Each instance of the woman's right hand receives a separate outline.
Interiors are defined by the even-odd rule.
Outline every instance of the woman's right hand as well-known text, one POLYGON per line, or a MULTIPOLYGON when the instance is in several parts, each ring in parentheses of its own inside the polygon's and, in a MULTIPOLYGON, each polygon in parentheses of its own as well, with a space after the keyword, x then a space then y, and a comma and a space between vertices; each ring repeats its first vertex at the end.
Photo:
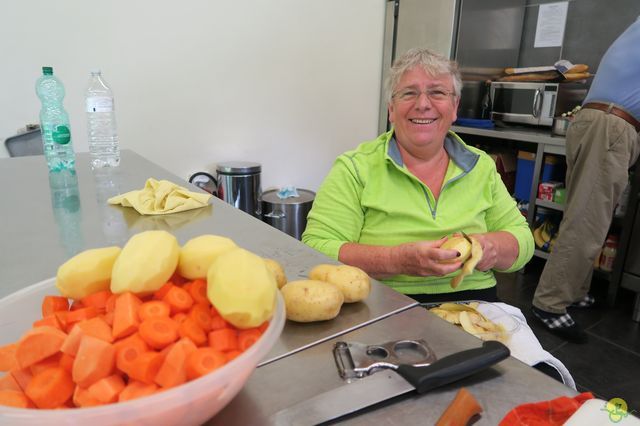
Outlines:
POLYGON ((448 238, 443 238, 435 241, 422 241, 402 244, 395 247, 396 262, 400 267, 401 273, 406 275, 421 276, 442 276, 453 272, 461 268, 462 262, 445 263, 441 263, 442 261, 455 258, 460 254, 455 250, 441 249, 439 248, 448 238))

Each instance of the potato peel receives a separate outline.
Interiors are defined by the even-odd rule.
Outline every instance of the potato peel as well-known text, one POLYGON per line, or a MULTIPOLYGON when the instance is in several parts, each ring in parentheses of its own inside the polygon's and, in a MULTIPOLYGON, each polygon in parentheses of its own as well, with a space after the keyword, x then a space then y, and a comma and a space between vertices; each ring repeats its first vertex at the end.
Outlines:
POLYGON ((453 289, 457 288, 459 284, 463 281, 464 277, 472 273, 474 269, 482 257, 483 252, 482 247, 478 241, 474 238, 470 236, 471 242, 471 255, 465 262, 459 274, 452 278, 450 284, 453 289))

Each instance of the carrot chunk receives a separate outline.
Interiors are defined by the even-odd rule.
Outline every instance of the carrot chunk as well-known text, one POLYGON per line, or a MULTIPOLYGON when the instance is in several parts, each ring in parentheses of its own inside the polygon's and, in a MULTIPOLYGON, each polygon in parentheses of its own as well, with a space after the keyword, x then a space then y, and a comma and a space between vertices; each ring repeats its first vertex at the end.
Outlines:
POLYGON ((243 353, 239 350, 232 350, 223 353, 225 357, 227 362, 229 362, 241 355, 243 353))
POLYGON ((178 324, 170 318, 164 317, 152 317, 140 323, 139 331, 140 337, 152 348, 157 349, 161 349, 172 343, 178 339, 178 324))
POLYGON ((225 320, 219 315, 214 315, 216 316, 212 316, 211 323, 211 330, 216 330, 220 329, 229 328, 229 323, 225 320))
POLYGON ((241 351, 245 351, 257 341, 259 340, 262 334, 260 330, 256 328, 241 330, 238 333, 238 347, 241 351))
POLYGON ((109 403, 116 402, 120 393, 125 387, 125 383, 123 379, 120 375, 116 374, 101 379, 97 381, 88 388, 89 394, 94 398, 102 403, 109 403))
POLYGON ((125 337, 133 333, 137 330, 139 324, 137 310, 142 303, 139 298, 130 292, 126 292, 119 295, 116 300, 115 305, 113 327, 112 334, 115 339, 125 337))
POLYGON ((60 357, 59 364, 59 366, 66 370, 72 373, 73 363, 75 361, 75 357, 71 355, 64 353, 62 353, 60 357))
POLYGON ((80 300, 83 305, 87 307, 93 307, 97 309, 101 312, 106 312, 107 303, 110 298, 113 294, 108 290, 102 290, 84 297, 80 300))
POLYGON ((69 311, 69 303, 67 298, 60 296, 44 296, 41 309, 43 318, 52 315, 56 312, 61 311, 69 311))
POLYGON ((158 300, 162 300, 167 293, 168 293, 170 289, 174 287, 174 283, 170 281, 166 283, 159 289, 153 294, 153 298, 158 300))
POLYGON ((153 381, 164 388, 174 387, 186 382, 187 378, 186 369, 186 362, 189 354, 197 349, 194 343, 188 339, 182 339, 173 345, 167 354, 162 365, 153 381))
POLYGON ((84 334, 98 338, 105 341, 109 343, 113 343, 112 329, 103 318, 99 317, 94 317, 84 321, 82 321, 77 324, 82 330, 84 334))
POLYGON ((52 314, 45 317, 34 322, 33 321, 32 327, 50 326, 55 328, 62 329, 62 327, 55 314, 52 314))
POLYGON ((206 344, 208 340, 207 336, 203 329, 192 319, 188 316, 185 320, 180 323, 178 330, 179 336, 189 338, 197 346, 202 346, 206 344))
POLYGON ((169 304, 171 308, 171 313, 174 314, 180 312, 185 312, 189 310, 193 304, 193 299, 189 293, 182 288, 177 286, 172 286, 162 299, 162 300, 169 304))
POLYGON ((125 374, 130 375, 135 361, 142 354, 149 351, 148 345, 140 337, 137 333, 136 333, 116 343, 116 368, 125 374))
POLYGON ((33 376, 29 368, 22 368, 24 369, 17 368, 9 372, 14 379, 18 384, 24 393, 26 389, 33 376))
POLYGON ((33 376, 38 374, 46 369, 54 367, 58 367, 62 353, 59 352, 51 356, 30 366, 29 368, 33 376))
POLYGON ((13 390, 23 392, 22 389, 13 376, 9 373, 7 373, 7 374, 1 377, 0 378, 0 390, 13 390))
POLYGON ((202 376, 224 365, 227 361, 224 355, 219 351, 212 348, 202 347, 204 348, 199 348, 188 356, 186 364, 186 373, 189 380, 192 380, 202 376))
POLYGON ((105 309, 106 313, 110 313, 114 312, 116 299, 118 298, 118 294, 111 294, 107 300, 106 302, 105 309))
POLYGON ((59 351, 66 337, 65 333, 56 328, 48 326, 42 326, 30 330, 19 340, 15 355, 17 363, 20 368, 25 368, 54 354, 59 351))
POLYGON ((112 373, 115 365, 115 349, 113 345, 106 342, 95 337, 86 335, 82 337, 73 365, 72 372, 73 381, 81 387, 87 388, 98 380, 108 376, 112 373))
POLYGON ((200 303, 193 306, 189 312, 188 316, 193 320, 206 332, 211 331, 211 324, 212 318, 208 306, 200 303))
POLYGON ((154 393, 158 390, 158 386, 155 383, 149 384, 133 380, 130 380, 126 386, 120 393, 118 397, 118 401, 121 402, 130 400, 150 395, 154 393))
POLYGON ((166 302, 158 300, 153 300, 144 303, 139 307, 138 312, 138 316, 141 322, 145 320, 152 317, 169 317, 171 308, 166 302))
POLYGON ((73 395, 73 404, 77 407, 83 408, 87 407, 91 407, 101 405, 103 404, 95 398, 89 393, 88 389, 82 388, 80 386, 76 386, 73 395))
POLYGON ((209 333, 209 346, 221 352, 238 349, 238 337, 236 329, 226 328, 215 330, 209 333))
POLYGON ((196 304, 203 304, 207 305, 210 304, 207 295, 207 284, 205 280, 201 279, 194 279, 189 287, 188 291, 191 296, 196 304))
POLYGON ((9 371, 13 369, 18 367, 17 363, 16 358, 17 343, 11 343, 0 347, 0 371, 9 371))
POLYGON ((32 408, 33 405, 26 395, 22 391, 14 390, 0 390, 0 405, 9 406, 19 408, 32 408))
POLYGON ((140 354, 133 363, 130 373, 128 374, 130 378, 149 384, 154 383, 154 380, 164 360, 164 356, 158 352, 152 351, 151 351, 140 354))
POLYGON ((25 391, 26 396, 39 408, 55 408, 60 406, 68 400, 73 394, 75 386, 69 373, 60 367, 53 367, 45 370, 34 376, 27 387, 25 391))

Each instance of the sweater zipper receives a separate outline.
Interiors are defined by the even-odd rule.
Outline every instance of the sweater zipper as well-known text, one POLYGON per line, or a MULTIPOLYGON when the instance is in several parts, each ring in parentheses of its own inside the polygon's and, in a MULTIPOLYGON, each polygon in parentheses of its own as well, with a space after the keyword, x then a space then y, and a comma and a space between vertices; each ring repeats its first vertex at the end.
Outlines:
MULTIPOLYGON (((432 219, 436 220, 436 215, 439 199, 435 200, 435 204, 432 208, 431 199, 429 196, 429 192, 427 191, 427 187, 421 181, 421 187, 425 196, 429 209, 431 213, 432 219)), ((442 186, 442 190, 440 194, 442 196, 446 188, 449 184, 454 182, 464 176, 467 172, 463 171, 463 172, 453 178, 449 180, 442 186)))

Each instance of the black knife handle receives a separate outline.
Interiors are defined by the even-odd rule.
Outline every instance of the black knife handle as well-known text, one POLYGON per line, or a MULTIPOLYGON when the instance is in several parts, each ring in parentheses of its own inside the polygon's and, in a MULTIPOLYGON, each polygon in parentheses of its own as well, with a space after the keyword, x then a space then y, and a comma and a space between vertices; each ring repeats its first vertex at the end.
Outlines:
POLYGON ((497 341, 485 341, 481 347, 463 351, 448 356, 438 360, 427 366, 417 367, 410 365, 400 365, 396 371, 400 375, 415 387, 418 393, 421 394, 435 388, 464 378, 489 367, 509 357, 510 353, 509 349, 503 344, 497 341))

